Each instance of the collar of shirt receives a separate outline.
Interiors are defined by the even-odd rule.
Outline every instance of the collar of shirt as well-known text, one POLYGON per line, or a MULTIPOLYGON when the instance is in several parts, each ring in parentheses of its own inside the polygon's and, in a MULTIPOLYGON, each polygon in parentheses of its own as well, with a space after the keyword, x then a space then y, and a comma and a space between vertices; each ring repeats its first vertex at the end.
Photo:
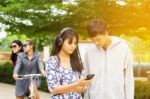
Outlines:
MULTIPOLYGON (((32 59, 31 60, 31 61, 37 57, 37 53, 34 52, 33 55, 32 59)), ((23 57, 28 59, 28 57, 26 53, 23 53, 23 57)))

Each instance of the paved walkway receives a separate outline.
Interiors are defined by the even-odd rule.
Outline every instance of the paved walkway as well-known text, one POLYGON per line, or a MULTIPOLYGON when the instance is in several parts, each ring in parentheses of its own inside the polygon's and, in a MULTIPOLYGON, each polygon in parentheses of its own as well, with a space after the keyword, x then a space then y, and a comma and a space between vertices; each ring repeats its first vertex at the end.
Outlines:
MULTIPOLYGON (((13 85, 8 84, 0 83, 0 99, 15 99, 15 86, 13 85)), ((50 99, 50 94, 45 92, 40 91, 40 95, 41 99, 50 99)), ((135 78, 135 80, 146 81, 147 81, 147 78, 146 78, 139 77, 135 78)))
MULTIPOLYGON (((2 83, 0 83, 0 99, 15 99, 15 86, 13 85, 6 84, 2 83)), ((41 99, 50 99, 50 94, 45 92, 40 91, 40 95, 41 99)))

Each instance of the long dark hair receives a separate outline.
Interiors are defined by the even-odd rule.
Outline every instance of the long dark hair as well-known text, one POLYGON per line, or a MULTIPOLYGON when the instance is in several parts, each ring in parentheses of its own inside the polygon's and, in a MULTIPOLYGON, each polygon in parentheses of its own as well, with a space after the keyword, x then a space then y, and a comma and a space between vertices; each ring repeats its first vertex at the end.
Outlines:
MULTIPOLYGON (((53 45, 52 51, 51 52, 51 56, 58 55, 58 54, 60 51, 65 40, 69 38, 69 42, 71 43, 73 39, 73 37, 76 37, 77 41, 78 44, 79 38, 79 37, 75 30, 72 28, 65 28, 63 29, 62 29, 58 36, 57 36, 53 45)), ((78 46, 77 47, 73 53, 71 54, 70 55, 70 60, 71 66, 73 70, 73 71, 82 72, 83 68, 83 66, 80 55, 79 51, 78 46)))
MULTIPOLYGON (((14 40, 14 42, 13 40, 11 44, 15 43, 16 44, 20 47, 22 48, 18 51, 20 52, 23 52, 23 48, 22 47, 23 45, 21 41, 19 40, 14 40)), ((11 60, 14 66, 15 66, 17 59, 17 53, 13 53, 13 51, 11 55, 11 60)))

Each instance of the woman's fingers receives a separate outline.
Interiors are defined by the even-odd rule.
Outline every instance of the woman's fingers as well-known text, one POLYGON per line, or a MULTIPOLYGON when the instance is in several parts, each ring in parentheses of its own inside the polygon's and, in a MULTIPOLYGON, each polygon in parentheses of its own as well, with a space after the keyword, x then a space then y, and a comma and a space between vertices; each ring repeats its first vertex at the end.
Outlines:
POLYGON ((13 77, 16 81, 18 78, 18 74, 14 74, 13 77))
POLYGON ((78 82, 78 85, 81 86, 88 86, 91 82, 91 80, 86 80, 83 78, 82 80, 81 78, 78 82))

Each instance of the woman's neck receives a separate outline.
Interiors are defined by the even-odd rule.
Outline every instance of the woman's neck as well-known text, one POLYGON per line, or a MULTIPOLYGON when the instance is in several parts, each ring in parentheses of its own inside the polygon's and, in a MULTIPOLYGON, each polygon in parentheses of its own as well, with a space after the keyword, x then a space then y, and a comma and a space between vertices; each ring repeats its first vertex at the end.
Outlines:
POLYGON ((29 50, 31 51, 27 52, 27 56, 32 57, 33 55, 33 50, 29 50))
POLYGON ((60 58, 61 59, 65 60, 70 59, 70 55, 61 50, 58 55, 60 58))
POLYGON ((66 68, 70 68, 71 64, 70 63, 70 55, 65 53, 66 52, 60 51, 58 55, 60 59, 60 66, 66 68))

